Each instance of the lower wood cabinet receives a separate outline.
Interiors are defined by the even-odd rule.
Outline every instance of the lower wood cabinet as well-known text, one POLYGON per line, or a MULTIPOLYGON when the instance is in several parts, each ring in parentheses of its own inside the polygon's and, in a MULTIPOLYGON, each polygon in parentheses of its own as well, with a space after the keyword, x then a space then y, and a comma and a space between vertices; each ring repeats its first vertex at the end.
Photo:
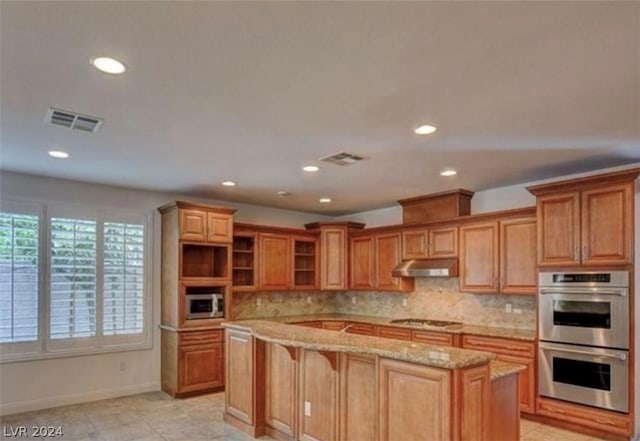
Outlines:
POLYGON ((411 340, 423 343, 437 345, 441 346, 458 347, 460 346, 460 335, 451 334, 439 332, 423 331, 417 331, 412 331, 412 336, 411 340))
POLYGON ((221 329, 201 331, 177 331, 162 329, 162 354, 161 367, 162 389, 166 392, 175 397, 204 393, 222 389, 225 385, 224 376, 224 344, 223 337, 224 331, 221 329))
POLYGON ((301 350, 300 361, 299 399, 298 403, 299 423, 298 439, 304 441, 329 441, 336 440, 337 436, 338 383, 337 360, 338 354, 306 350, 301 350))
POLYGON ((380 337, 390 338, 409 341, 411 340, 411 330, 397 327, 377 326, 377 335, 380 337))
POLYGON ((525 370, 519 373, 519 381, 520 411, 527 413, 535 413, 536 387, 536 369, 535 346, 534 342, 488 337, 464 335, 462 339, 462 347, 466 349, 472 349, 496 353, 498 360, 524 365, 525 370))
POLYGON ((298 373, 297 364, 298 352, 295 348, 291 348, 275 344, 267 344, 265 348, 265 421, 268 427, 272 428, 290 437, 295 438, 297 431, 297 397, 298 373))
POLYGON ((362 323, 350 323, 346 331, 347 333, 372 336, 376 335, 376 326, 370 324, 362 323))
POLYGON ((373 440, 377 439, 376 376, 376 359, 372 356, 346 354, 340 354, 340 407, 339 424, 340 430, 339 437, 340 441, 354 441, 373 440))

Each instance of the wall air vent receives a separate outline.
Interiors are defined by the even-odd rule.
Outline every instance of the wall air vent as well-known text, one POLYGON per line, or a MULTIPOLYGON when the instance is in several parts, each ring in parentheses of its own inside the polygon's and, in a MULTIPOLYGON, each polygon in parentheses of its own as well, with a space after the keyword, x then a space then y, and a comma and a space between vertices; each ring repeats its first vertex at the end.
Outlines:
POLYGON ((354 154, 345 152, 341 152, 336 154, 335 154, 319 159, 322 161, 334 164, 343 166, 355 164, 360 161, 361 161, 367 158, 354 154))
POLYGON ((49 124, 86 132, 95 133, 99 130, 104 120, 96 117, 84 115, 66 110, 62 110, 50 107, 47 112, 45 119, 45 123, 49 124))

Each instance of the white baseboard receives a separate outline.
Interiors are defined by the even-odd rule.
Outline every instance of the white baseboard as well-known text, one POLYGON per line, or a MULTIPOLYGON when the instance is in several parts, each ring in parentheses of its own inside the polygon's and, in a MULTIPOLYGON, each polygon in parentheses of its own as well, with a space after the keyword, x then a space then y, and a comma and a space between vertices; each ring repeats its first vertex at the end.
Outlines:
POLYGON ((70 394, 31 400, 20 401, 12 403, 0 404, 0 416, 26 412, 74 404, 113 398, 160 390, 161 388, 160 383, 147 383, 143 384, 139 384, 92 391, 84 393, 70 394))

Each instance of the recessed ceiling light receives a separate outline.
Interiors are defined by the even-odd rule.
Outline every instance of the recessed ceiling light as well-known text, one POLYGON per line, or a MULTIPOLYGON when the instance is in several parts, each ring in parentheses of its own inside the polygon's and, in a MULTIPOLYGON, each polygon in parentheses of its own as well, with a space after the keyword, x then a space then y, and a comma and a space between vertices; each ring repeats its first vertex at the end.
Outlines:
POLYGON ((278 191, 277 193, 278 197, 285 197, 290 195, 290 193, 286 191, 278 191))
POLYGON ((435 126, 429 125, 424 125, 417 127, 414 131, 416 134, 421 135, 425 135, 434 133, 437 129, 435 126))
POLYGON ((121 62, 115 59, 108 57, 96 57, 91 60, 91 64, 99 70, 106 73, 113 74, 120 74, 125 73, 126 69, 125 65, 121 62))
POLYGON ((319 167, 314 165, 306 165, 308 166, 304 166, 303 169, 306 172, 315 172, 319 171, 319 167))
POLYGON ((65 159, 69 157, 69 154, 63 151, 53 150, 51 151, 48 152, 48 153, 51 157, 59 159, 65 159))
POLYGON ((322 197, 324 198, 320 198, 319 201, 321 203, 331 203, 332 201, 332 199, 327 197, 322 197))
POLYGON ((236 186, 236 183, 232 181, 228 180, 227 181, 223 181, 222 184, 224 186, 231 187, 236 186))
POLYGON ((447 169, 445 170, 444 170, 440 173, 441 175, 446 177, 455 176, 457 173, 457 171, 453 169, 447 169))

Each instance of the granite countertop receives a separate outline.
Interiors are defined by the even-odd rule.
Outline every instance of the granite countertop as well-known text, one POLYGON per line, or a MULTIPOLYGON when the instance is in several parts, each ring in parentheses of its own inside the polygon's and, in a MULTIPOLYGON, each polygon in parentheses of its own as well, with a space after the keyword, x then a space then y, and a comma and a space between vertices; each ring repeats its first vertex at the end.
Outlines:
POLYGON ((390 323, 390 318, 370 316, 339 314, 318 314, 314 315, 286 316, 263 318, 266 320, 275 321, 283 323, 292 323, 308 321, 346 321, 358 323, 365 323, 380 326, 388 326, 418 330, 423 330, 455 334, 462 334, 493 337, 506 338, 525 341, 535 341, 536 337, 536 330, 492 327, 475 325, 466 325, 450 327, 439 327, 390 323))
POLYGON ((342 332, 308 328, 276 322, 271 320, 245 320, 222 323, 223 327, 251 332, 256 337, 270 343, 319 351, 342 352, 380 356, 386 358, 416 363, 428 366, 453 370, 487 363, 495 358, 495 354, 467 349, 444 347, 415 342, 352 334, 342 332))
POLYGON ((490 361, 490 377, 492 381, 511 375, 518 373, 525 370, 527 368, 523 365, 503 361, 495 360, 490 361))

